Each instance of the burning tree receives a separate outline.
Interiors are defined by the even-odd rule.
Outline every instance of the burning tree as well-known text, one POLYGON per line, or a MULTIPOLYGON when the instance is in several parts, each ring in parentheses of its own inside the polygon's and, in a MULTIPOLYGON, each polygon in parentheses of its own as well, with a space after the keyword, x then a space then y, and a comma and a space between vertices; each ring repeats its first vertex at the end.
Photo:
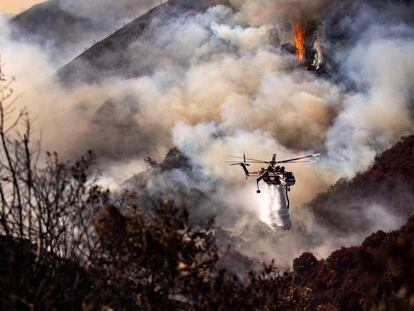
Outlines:
POLYGON ((302 28, 300 24, 296 24, 293 29, 294 35, 294 44, 296 48, 296 56, 299 61, 303 60, 303 59, 305 55, 305 32, 303 28, 302 28))

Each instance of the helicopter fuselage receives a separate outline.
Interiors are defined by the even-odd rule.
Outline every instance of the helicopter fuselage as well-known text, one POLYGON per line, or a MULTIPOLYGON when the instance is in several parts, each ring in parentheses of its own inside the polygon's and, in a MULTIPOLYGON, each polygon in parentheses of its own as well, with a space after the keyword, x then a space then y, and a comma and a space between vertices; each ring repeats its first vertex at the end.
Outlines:
POLYGON ((278 167, 274 168, 270 167, 266 169, 262 168, 260 172, 260 175, 265 183, 269 185, 280 185, 287 186, 289 187, 294 185, 295 183, 295 178, 292 172, 283 171, 285 170, 278 167))

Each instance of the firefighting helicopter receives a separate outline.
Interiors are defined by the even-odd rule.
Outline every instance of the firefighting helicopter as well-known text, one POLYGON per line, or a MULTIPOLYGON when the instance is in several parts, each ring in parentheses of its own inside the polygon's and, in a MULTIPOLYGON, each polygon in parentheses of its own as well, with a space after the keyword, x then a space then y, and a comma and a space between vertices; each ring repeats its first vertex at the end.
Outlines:
POLYGON ((294 185, 296 181, 293 173, 286 171, 284 166, 280 166, 277 164, 289 164, 298 163, 315 162, 313 158, 317 157, 321 154, 318 153, 309 155, 285 160, 277 161, 276 154, 273 154, 272 159, 269 161, 259 160, 250 158, 246 158, 245 154, 243 154, 243 157, 235 156, 231 156, 231 157, 244 160, 242 162, 236 161, 231 161, 227 163, 233 166, 240 165, 245 173, 246 179, 250 177, 256 177, 257 185, 257 193, 260 195, 261 191, 259 187, 259 183, 263 180, 266 184, 271 185, 281 185, 286 187, 286 192, 290 191, 290 187, 294 185), (247 167, 251 164, 268 164, 268 168, 262 168, 258 171, 249 171, 247 167))

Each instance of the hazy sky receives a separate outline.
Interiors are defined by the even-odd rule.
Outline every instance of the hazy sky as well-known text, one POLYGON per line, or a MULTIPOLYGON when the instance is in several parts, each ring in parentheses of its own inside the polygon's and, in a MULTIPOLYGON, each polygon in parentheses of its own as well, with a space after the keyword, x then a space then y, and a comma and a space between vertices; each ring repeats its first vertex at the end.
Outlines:
POLYGON ((21 12, 23 10, 28 8, 33 5, 37 3, 43 2, 45 0, 0 0, 0 12, 2 12, 8 14, 13 14, 21 12))

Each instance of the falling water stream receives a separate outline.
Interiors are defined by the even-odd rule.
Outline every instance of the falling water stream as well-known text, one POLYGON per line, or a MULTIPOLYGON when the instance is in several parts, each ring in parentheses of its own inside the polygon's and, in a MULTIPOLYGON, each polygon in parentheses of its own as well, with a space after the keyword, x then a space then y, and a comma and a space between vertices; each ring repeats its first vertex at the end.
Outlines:
POLYGON ((291 221, 288 206, 288 201, 286 193, 286 187, 281 185, 268 185, 269 203, 268 210, 269 208, 269 213, 271 224, 274 229, 280 229, 289 230, 292 224, 291 221))

